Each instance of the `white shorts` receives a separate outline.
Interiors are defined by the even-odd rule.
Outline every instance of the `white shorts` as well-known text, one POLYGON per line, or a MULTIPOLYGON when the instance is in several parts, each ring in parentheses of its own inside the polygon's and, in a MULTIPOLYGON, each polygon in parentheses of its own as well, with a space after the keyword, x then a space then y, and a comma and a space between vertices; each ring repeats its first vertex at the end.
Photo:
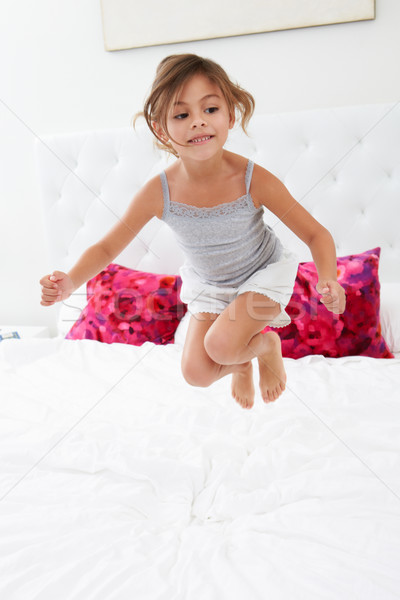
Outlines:
POLYGON ((269 324, 273 327, 283 327, 290 324, 291 320, 285 309, 292 295, 299 262, 296 255, 284 249, 280 260, 254 273, 247 281, 237 288, 231 287, 219 287, 202 283, 195 274, 191 266, 186 264, 181 267, 180 272, 182 280, 182 286, 180 294, 182 302, 188 305, 188 311, 193 315, 206 312, 206 313, 221 314, 234 299, 241 294, 248 292, 255 292, 266 296, 275 302, 279 303, 281 310, 280 314, 269 324))

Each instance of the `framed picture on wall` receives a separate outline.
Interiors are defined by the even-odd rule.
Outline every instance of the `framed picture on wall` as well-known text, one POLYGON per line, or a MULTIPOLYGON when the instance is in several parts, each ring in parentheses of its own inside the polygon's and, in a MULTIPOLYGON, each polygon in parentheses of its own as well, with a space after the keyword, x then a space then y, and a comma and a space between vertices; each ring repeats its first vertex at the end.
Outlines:
POLYGON ((374 19, 375 15, 375 0, 248 0, 244 1, 226 0, 204 0, 200 3, 196 0, 149 0, 145 3, 134 0, 101 0, 104 40, 106 50, 110 51, 181 42, 233 36, 280 30, 374 19))

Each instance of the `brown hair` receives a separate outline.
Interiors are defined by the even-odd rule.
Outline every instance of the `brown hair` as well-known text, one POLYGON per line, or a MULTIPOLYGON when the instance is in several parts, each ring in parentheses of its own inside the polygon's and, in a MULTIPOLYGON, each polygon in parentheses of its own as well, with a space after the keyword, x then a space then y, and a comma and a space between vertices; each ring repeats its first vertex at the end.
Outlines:
POLYGON ((223 68, 212 60, 192 54, 170 55, 162 60, 157 69, 156 76, 149 94, 145 102, 143 112, 137 114, 133 122, 140 116, 144 116, 148 126, 156 138, 156 145, 176 156, 177 154, 170 143, 160 138, 152 122, 156 122, 167 133, 167 116, 173 101, 186 82, 197 74, 205 75, 212 82, 218 85, 227 103, 230 115, 240 121, 242 129, 246 134, 246 127, 254 111, 255 102, 253 96, 238 85, 232 82, 223 68))

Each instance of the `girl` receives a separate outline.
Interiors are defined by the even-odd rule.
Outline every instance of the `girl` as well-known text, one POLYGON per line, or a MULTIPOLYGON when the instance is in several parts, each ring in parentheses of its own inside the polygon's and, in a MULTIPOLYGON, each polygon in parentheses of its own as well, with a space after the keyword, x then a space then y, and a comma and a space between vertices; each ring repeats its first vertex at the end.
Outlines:
POLYGON ((154 83, 142 113, 159 146, 174 155, 178 159, 160 175, 150 180, 134 197, 122 220, 102 239, 87 250, 68 274, 57 271, 42 278, 42 305, 49 306, 70 296, 72 292, 112 262, 150 219, 155 216, 166 221, 174 230, 188 260, 181 269, 182 283, 181 300, 188 304, 191 317, 182 357, 182 371, 187 382, 195 386, 207 386, 228 374, 232 374, 232 395, 243 408, 252 408, 254 401, 252 358, 258 358, 261 396, 265 402, 276 400, 285 388, 286 378, 279 337, 276 332, 261 333, 266 326, 279 327, 291 322, 285 310, 291 296, 298 265, 293 255, 284 249, 272 230, 263 221, 263 206, 267 207, 310 248, 319 276, 317 289, 326 308, 339 315, 345 309, 345 292, 337 282, 336 253, 332 237, 290 194, 283 184, 268 171, 243 157, 223 149, 229 132, 238 119, 244 131, 254 109, 254 99, 250 94, 231 81, 223 69, 213 61, 189 54, 168 56, 159 65, 154 83))

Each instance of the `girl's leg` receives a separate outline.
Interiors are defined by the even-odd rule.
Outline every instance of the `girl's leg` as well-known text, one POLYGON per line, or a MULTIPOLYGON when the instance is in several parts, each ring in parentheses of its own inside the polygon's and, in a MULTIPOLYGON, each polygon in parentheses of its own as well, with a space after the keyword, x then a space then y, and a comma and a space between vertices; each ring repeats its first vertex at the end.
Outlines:
MULTIPOLYGON (((235 300, 210 326, 205 335, 204 344, 207 355, 216 363, 223 365, 231 365, 246 364, 256 356, 258 360, 260 373, 260 388, 263 399, 268 402, 277 399, 285 389, 286 377, 281 351, 281 345, 279 337, 275 332, 261 333, 265 326, 269 324, 280 312, 280 306, 264 295, 252 292, 247 292, 239 296, 235 300)), ((237 377, 234 373, 233 380, 237 377)))
POLYGON ((234 379, 232 389, 232 394, 236 400, 240 403, 243 408, 251 408, 254 402, 254 390, 252 368, 251 360, 242 362, 239 364, 220 364, 214 361, 205 350, 204 340, 206 335, 210 328, 216 321, 219 316, 218 314, 204 313, 200 313, 191 317, 183 351, 182 360, 182 373, 187 382, 192 385, 202 387, 208 387, 210 384, 226 375, 233 373, 234 379))

